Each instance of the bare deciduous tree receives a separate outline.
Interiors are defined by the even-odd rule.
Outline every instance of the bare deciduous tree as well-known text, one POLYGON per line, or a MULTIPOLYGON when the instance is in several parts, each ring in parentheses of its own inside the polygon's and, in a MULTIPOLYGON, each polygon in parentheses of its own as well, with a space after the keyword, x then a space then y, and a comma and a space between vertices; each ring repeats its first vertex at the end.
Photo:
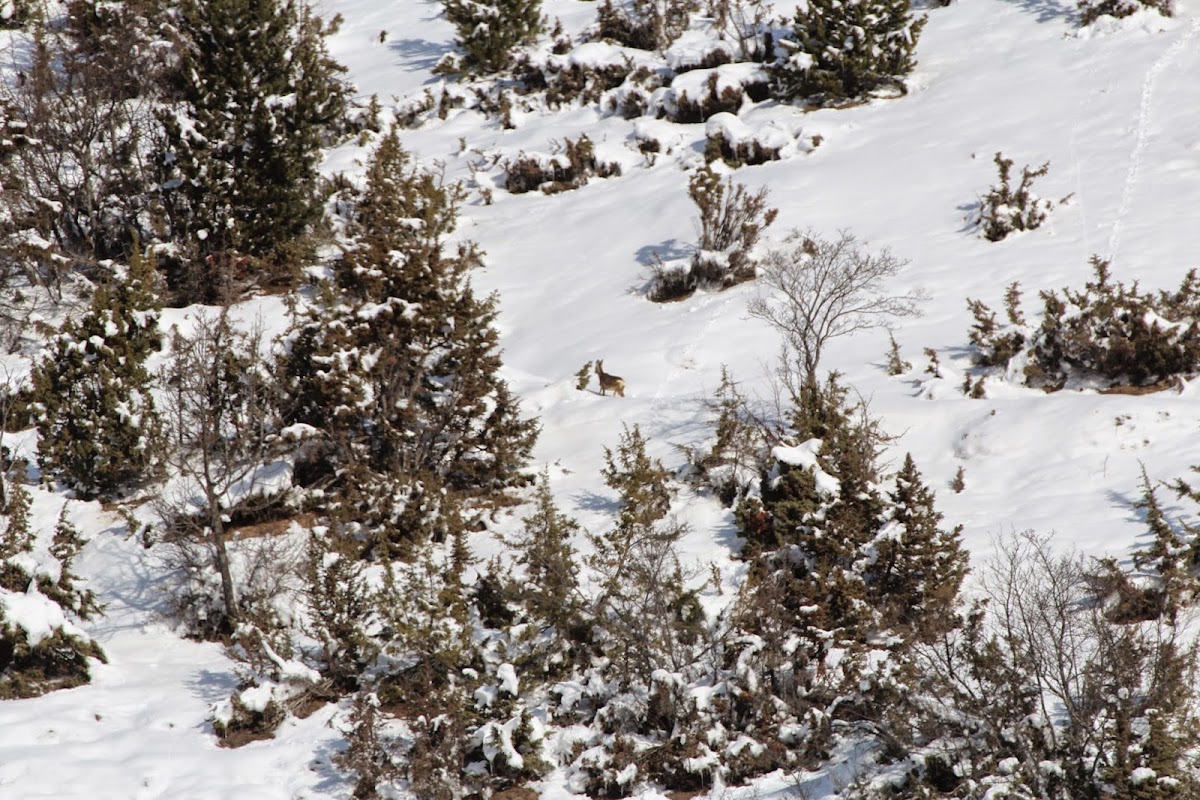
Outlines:
POLYGON ((774 13, 774 4, 765 0, 708 0, 705 13, 714 20, 714 26, 725 38, 736 43, 738 61, 761 61, 772 53, 773 39, 769 33, 770 23, 774 13))
POLYGON ((784 248, 772 250, 759 266, 767 292, 751 301, 749 309, 752 316, 765 320, 784 335, 784 369, 787 374, 815 385, 822 350, 830 339, 866 329, 885 326, 892 319, 919 315, 918 304, 926 295, 915 289, 902 294, 889 294, 887 284, 908 263, 897 258, 886 248, 876 254, 869 253, 853 234, 842 230, 836 240, 822 240, 812 233, 793 230, 784 248))
POLYGON ((224 617, 217 627, 233 629, 240 610, 227 544, 232 512, 259 514, 282 500, 280 438, 275 427, 275 382, 269 372, 260 330, 245 332, 234 327, 225 313, 215 317, 202 314, 196 318, 191 334, 175 333, 171 358, 162 376, 164 386, 163 414, 170 432, 169 464, 180 478, 174 490, 163 493, 157 509, 169 528, 169 536, 185 566, 202 569, 204 565, 195 563, 197 553, 218 572, 224 617))
MULTIPOLYGON (((153 86, 153 75, 136 41, 127 42, 123 64, 86 53, 63 34, 43 30, 35 37, 23 79, 0 87, 0 98, 9 126, 19 125, 20 141, 10 154, 3 190, 10 209, 4 232, 18 234, 23 229, 34 229, 66 257, 89 264, 99 259, 118 257, 130 247, 132 229, 144 231, 143 223, 151 214, 150 149, 157 130, 152 114, 153 97, 139 95, 137 88, 153 86)), ((58 280, 72 262, 42 257, 36 278, 40 283, 58 288, 58 280)), ((16 243, 28 237, 11 236, 16 243)))
POLYGON ((959 776, 981 780, 1001 773, 1001 780, 1036 797, 1054 798, 1097 796, 1101 786, 1113 789, 1111 796, 1140 796, 1133 790, 1149 771, 1180 788, 1179 793, 1141 796, 1194 796, 1196 785, 1191 760, 1197 745, 1192 703, 1197 652, 1184 623, 1165 617, 1130 623, 1118 621, 1112 597, 1104 596, 1108 566, 1073 553, 1054 552, 1050 538, 1027 532, 999 540, 996 555, 981 569, 980 582, 987 604, 978 606, 961 631, 948 633, 943 641, 916 649, 922 673, 931 681, 930 706, 942 719, 938 737, 948 746, 947 754, 963 768, 959 776))

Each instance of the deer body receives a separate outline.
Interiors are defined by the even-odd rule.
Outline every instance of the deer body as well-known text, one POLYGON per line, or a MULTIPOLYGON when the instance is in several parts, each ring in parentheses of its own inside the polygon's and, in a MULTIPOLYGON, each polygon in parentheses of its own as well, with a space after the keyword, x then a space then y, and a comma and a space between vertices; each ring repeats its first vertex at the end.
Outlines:
POLYGON ((623 398, 625 385, 624 380, 620 377, 603 372, 602 360, 598 360, 595 367, 595 371, 599 379, 601 395, 605 395, 607 391, 612 391, 615 395, 623 398))

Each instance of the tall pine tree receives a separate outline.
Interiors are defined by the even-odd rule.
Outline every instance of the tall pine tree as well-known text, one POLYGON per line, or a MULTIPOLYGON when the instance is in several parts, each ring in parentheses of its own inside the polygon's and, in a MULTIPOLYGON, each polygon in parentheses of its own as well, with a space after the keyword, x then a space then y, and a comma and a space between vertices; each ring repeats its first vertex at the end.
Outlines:
POLYGON ((884 623, 906 636, 924 640, 954 624, 958 594, 967 571, 967 554, 961 544, 961 526, 948 530, 940 528, 942 515, 934 509, 934 494, 922 481, 911 454, 907 454, 895 481, 895 490, 889 494, 892 508, 890 521, 874 544, 874 561, 866 570, 872 605, 884 611, 884 623))
POLYGON ((80 318, 67 321, 32 374, 33 409, 39 436, 39 463, 44 473, 62 481, 84 498, 116 497, 150 477, 159 463, 160 423, 150 392, 151 378, 145 367, 146 358, 159 347, 158 322, 160 307, 154 287, 155 260, 142 257, 136 248, 125 273, 95 291, 89 311, 80 318))
POLYGON ((454 229, 461 192, 432 173, 412 166, 394 131, 384 137, 367 170, 367 184, 352 225, 353 237, 317 304, 294 328, 284 366, 293 420, 325 431, 329 447, 320 457, 341 502, 370 528, 382 533, 389 546, 451 532, 457 521, 458 498, 483 498, 518 482, 536 435, 536 422, 521 418, 517 404, 501 377, 494 297, 476 297, 468 276, 480 263, 480 252, 467 242, 448 252, 444 240, 454 229))
POLYGON ((348 89, 339 76, 345 71, 327 53, 323 39, 334 31, 299 0, 186 0, 179 7, 177 23, 178 62, 171 81, 173 105, 162 115, 167 144, 162 156, 164 205, 173 237, 187 246, 194 259, 172 277, 184 300, 210 300, 230 283, 259 278, 285 278, 294 264, 298 245, 321 215, 315 192, 320 149, 341 129, 348 89), (266 276, 237 275, 248 269, 242 258, 248 256, 266 269, 266 276))
POLYGON ((794 52, 774 68, 775 94, 783 99, 808 99, 825 105, 859 97, 885 86, 904 88, 901 79, 915 68, 914 50, 926 18, 913 19, 909 0, 860 0, 856 3, 837 0, 810 0, 796 8, 792 36, 782 43, 794 52))
MULTIPOLYGON (((445 17, 456 27, 458 34, 457 44, 463 52, 457 68, 472 74, 497 72, 512 63, 514 49, 520 46, 532 43, 544 28, 544 21, 541 12, 541 0, 445 0, 445 17)), ((440 65, 442 71, 455 71, 455 67, 440 65)))
MULTIPOLYGON (((805 733, 791 746, 803 756, 822 759, 837 732, 864 719, 875 720, 881 731, 892 714, 915 716, 919 711, 905 705, 904 681, 911 665, 910 646, 936 630, 955 625, 954 609, 966 566, 957 531, 943 531, 930 493, 909 457, 896 477, 895 491, 884 494, 879 458, 884 436, 860 404, 847 402, 847 390, 832 376, 825 386, 806 382, 796 394, 790 421, 797 446, 774 448, 772 469, 762 478, 761 497, 744 500, 736 516, 748 543, 749 573, 734 609, 734 646, 727 656, 747 694, 749 708, 758 725, 796 726, 805 733)), ((786 762, 770 761, 753 767, 760 771, 786 762)))

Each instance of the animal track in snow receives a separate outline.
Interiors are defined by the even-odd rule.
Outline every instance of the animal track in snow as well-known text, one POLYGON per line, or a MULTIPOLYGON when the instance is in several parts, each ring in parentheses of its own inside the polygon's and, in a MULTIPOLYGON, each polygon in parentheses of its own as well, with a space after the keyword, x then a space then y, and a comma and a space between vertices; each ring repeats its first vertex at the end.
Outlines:
POLYGON ((1144 79, 1137 121, 1135 143, 1131 156, 1120 204, 1110 237, 1108 252, 1110 259, 1115 259, 1120 246, 1123 223, 1132 206, 1133 196, 1136 189, 1144 155, 1150 136, 1149 132, 1154 95, 1158 79, 1170 62, 1186 50, 1200 35, 1200 19, 1193 19, 1185 33, 1165 51, 1149 68, 1144 79))

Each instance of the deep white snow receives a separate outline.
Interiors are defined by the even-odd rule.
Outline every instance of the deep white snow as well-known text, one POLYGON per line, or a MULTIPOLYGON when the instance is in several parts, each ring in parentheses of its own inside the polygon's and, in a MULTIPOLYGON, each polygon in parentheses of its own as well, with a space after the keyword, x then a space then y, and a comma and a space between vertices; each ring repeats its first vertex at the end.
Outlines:
MULTIPOLYGON (((765 185, 780 216, 765 238, 779 242, 793 226, 831 236, 843 228, 909 262, 893 285, 927 291, 922 317, 897 325, 895 336, 914 371, 894 378, 886 374, 887 333, 877 330, 832 342, 823 366, 840 370, 896 439, 893 464, 911 450, 949 525, 960 525, 973 558, 987 557, 994 537, 1012 531, 1055 532, 1057 546, 1124 557, 1144 530, 1134 506, 1142 465, 1155 480, 1183 477, 1200 458, 1199 386, 1139 397, 1080 392, 1049 394, 993 380, 986 400, 967 399, 959 389, 967 360, 968 296, 1000 308, 1005 285, 1020 280, 1032 314, 1038 289, 1081 285, 1092 253, 1112 259, 1114 277, 1150 288, 1174 287, 1200 255, 1200 16, 1194 0, 1180 2, 1173 20, 1147 13, 1078 30, 1073 4, 1064 0, 960 0, 929 11, 907 97, 812 113, 768 103, 719 123, 738 135, 788 136, 796 143, 785 160, 735 171, 752 190, 765 185), (1057 204, 1043 228, 990 244, 971 228, 972 205, 997 179, 992 157, 998 150, 1021 165, 1051 164, 1036 190, 1057 204), (925 374, 925 347, 937 350, 943 377, 925 374), (962 466, 966 489, 957 495, 947 485, 962 466)), ((686 255, 697 239, 684 168, 701 164, 705 126, 603 117, 591 108, 568 108, 554 114, 516 113, 511 131, 471 111, 457 111, 403 134, 402 142, 426 164, 443 163, 448 175, 494 191, 491 205, 475 190, 456 234, 479 242, 488 255, 475 286, 499 292, 506 378, 543 425, 534 468, 546 465, 561 508, 595 531, 611 523, 616 502, 599 477, 604 445, 614 446, 623 426, 639 425, 653 453, 673 468, 683 463, 673 444, 697 444, 710 435, 700 399, 715 388, 724 363, 748 391, 763 391, 778 347, 775 334, 746 313, 754 284, 660 306, 643 297, 654 253, 666 260, 686 255), (601 158, 621 163, 624 174, 555 196, 506 194, 493 156, 554 152, 556 142, 587 132, 601 158), (596 357, 626 382, 624 399, 575 390, 575 371, 596 357), (665 147, 651 166, 637 148, 636 136, 654 135, 665 147)), ((235 798, 239 800, 348 797, 352 786, 329 765, 340 744, 337 708, 285 723, 276 738, 232 750, 218 748, 208 720, 239 682, 221 647, 180 639, 165 617, 164 574, 120 518, 95 505, 73 502, 72 518, 90 541, 76 569, 106 604, 106 615, 80 626, 103 645, 110 662, 95 666, 93 684, 36 699, 0 703, 0 798, 235 798)), ((454 37, 433 0, 324 0, 321 10, 346 20, 331 45, 364 96, 376 92, 387 111, 442 85, 431 71, 454 37)), ((733 524, 716 502, 684 493, 673 510, 688 526, 686 557, 732 582, 739 573, 733 524)), ((545 0, 545 13, 576 33, 593 20, 596 2, 545 0)), ((828 796, 852 776, 850 767, 798 778, 810 800, 828 796)), ((36 628, 47 623, 36 595, 0 599, 8 613, 36 628)), ((368 151, 351 142, 329 153, 327 172, 360 170, 368 151)), ((787 797, 795 782, 770 777, 727 797, 787 797)), ((63 500, 37 488, 34 523, 52 529, 63 500)), ((287 319, 276 300, 244 307, 276 331, 287 319)), ((471 542, 484 557, 500 548, 490 531, 471 542)), ((569 793, 550 779, 542 797, 565 800, 569 793)), ((496 692, 515 691, 519 676, 509 670, 496 692)), ((601 61, 612 54, 600 45, 578 56, 601 61)), ((8 436, 4 444, 30 449, 30 436, 8 436)), ((164 316, 163 327, 188 323, 181 312, 164 316)), ((686 41, 670 57, 689 58, 686 41)), ((811 457, 799 448, 780 457, 811 457)))

